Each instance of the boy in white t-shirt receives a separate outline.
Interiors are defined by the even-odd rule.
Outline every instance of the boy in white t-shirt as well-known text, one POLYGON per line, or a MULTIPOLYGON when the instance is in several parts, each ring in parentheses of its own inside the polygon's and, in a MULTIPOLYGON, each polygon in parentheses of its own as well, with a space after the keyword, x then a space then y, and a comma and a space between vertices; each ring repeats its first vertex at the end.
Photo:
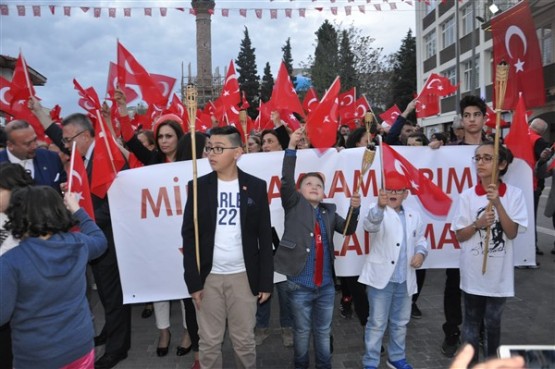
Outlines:
MULTIPOLYGON (((460 262, 461 286, 464 300, 464 316, 462 338, 474 347, 474 362, 478 362, 480 327, 483 323, 485 332, 484 349, 486 357, 495 356, 500 342, 500 329, 501 317, 507 297, 514 296, 514 270, 512 241, 519 231, 525 231, 528 224, 526 206, 521 189, 503 183, 500 179, 497 183, 492 184, 494 152, 493 143, 484 143, 477 147, 473 159, 477 170, 478 182, 476 186, 465 191, 460 196, 451 229, 456 232, 456 236, 461 246, 460 262), (482 268, 487 226, 490 230, 486 273, 482 274, 482 268), (492 203, 491 211, 487 211, 488 202, 492 203)), ((507 148, 500 146, 498 156, 498 176, 505 174, 513 157, 507 148)))
POLYGON ((256 368, 256 350, 254 332, 257 301, 263 302, 268 299, 273 288, 273 258, 271 225, 266 182, 242 171, 236 165, 243 151, 240 134, 234 126, 212 128, 210 140, 205 148, 212 169, 211 173, 198 178, 198 210, 198 244, 199 260, 196 254, 193 200, 193 184, 189 182, 187 200, 182 227, 185 281, 196 306, 200 340, 199 345, 200 367, 205 368, 218 368, 227 367, 229 363, 223 363, 221 348, 227 326, 239 366, 243 368, 256 368))

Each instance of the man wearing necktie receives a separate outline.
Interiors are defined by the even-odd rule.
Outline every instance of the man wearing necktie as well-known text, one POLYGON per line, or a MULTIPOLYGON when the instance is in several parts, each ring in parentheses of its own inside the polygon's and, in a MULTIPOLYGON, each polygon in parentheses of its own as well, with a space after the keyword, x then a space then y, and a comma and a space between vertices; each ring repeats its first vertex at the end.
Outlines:
MULTIPOLYGON (((336 205, 322 203, 324 196, 324 179, 320 173, 313 172, 305 174, 301 179, 299 192, 295 187, 296 146, 303 133, 301 128, 292 134, 288 148, 285 152, 282 171, 281 199, 285 212, 285 224, 283 236, 274 258, 274 270, 286 275, 287 279, 289 299, 294 320, 294 368, 309 368, 309 351, 311 330, 314 338, 316 368, 331 368, 331 359, 330 338, 335 292, 333 280, 334 256, 333 232, 343 232, 346 223, 345 219, 336 214, 336 205)), ((353 209, 353 216, 348 226, 346 234, 350 235, 356 231, 361 200, 359 194, 353 194, 350 205, 353 209)))
POLYGON ((9 162, 21 165, 31 176, 37 185, 44 185, 52 187, 60 193, 60 183, 66 182, 66 175, 61 161, 58 155, 51 151, 43 149, 37 149, 37 134, 31 125, 27 122, 23 120, 15 120, 8 123, 5 129, 7 137, 7 149, 0 152, 0 162, 9 162))

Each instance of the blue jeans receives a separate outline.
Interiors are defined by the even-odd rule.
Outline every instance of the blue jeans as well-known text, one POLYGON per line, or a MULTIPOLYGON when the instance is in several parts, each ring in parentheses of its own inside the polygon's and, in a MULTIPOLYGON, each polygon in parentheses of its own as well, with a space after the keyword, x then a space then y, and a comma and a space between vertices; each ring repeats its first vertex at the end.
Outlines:
POLYGON ((411 297, 408 295, 406 282, 400 283, 389 282, 384 289, 379 289, 369 286, 367 288, 367 294, 370 308, 368 321, 365 330, 365 353, 363 357, 363 367, 369 366, 378 367, 380 362, 380 351, 382 344, 382 340, 387 326, 389 325, 389 342, 387 347, 389 360, 394 361, 405 359, 405 344, 407 325, 410 319, 411 307, 411 297))
POLYGON ((463 341, 471 344, 474 348, 475 352, 473 360, 474 364, 478 362, 480 328, 483 321, 484 331, 484 351, 487 357, 495 357, 497 353, 497 349, 500 343, 501 323, 501 318, 506 301, 506 297, 493 297, 474 295, 463 292, 464 302, 464 317, 462 333, 462 337, 463 341))
POLYGON ((309 368, 309 351, 311 330, 314 338, 315 358, 316 368, 331 369, 331 362, 332 356, 330 350, 330 337, 335 295, 335 289, 333 283, 314 289, 302 286, 291 281, 287 281, 290 303, 294 321, 294 362, 295 368, 309 368))
MULTIPOLYGON (((293 320, 288 295, 288 290, 287 281, 276 283, 274 285, 278 295, 280 311, 280 328, 291 328, 293 325, 293 320)), ((271 298, 264 303, 258 305, 256 316, 256 328, 268 328, 270 323, 271 309, 271 298)))

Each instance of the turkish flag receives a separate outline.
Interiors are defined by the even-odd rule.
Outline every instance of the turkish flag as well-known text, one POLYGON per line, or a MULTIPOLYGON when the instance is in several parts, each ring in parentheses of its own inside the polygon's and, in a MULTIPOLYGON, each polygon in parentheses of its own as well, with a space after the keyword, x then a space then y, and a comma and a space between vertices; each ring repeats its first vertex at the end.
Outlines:
MULTIPOLYGON (((235 68, 233 60, 231 60, 228 68, 227 73, 222 91, 220 95, 219 99, 225 111, 229 111, 234 107, 238 114, 237 106, 241 101, 241 96, 240 89, 235 68)), ((217 108, 218 104, 215 104, 217 108)))
POLYGON ((425 95, 433 94, 437 96, 446 96, 455 93, 458 87, 458 85, 455 86, 451 84, 449 79, 434 73, 432 73, 428 78, 423 88, 418 97, 425 95))
POLYGON ((284 62, 282 60, 280 67, 273 89, 270 101, 274 109, 279 111, 283 109, 291 112, 295 112, 304 117, 304 110, 290 78, 284 62))
POLYGON ((12 77, 11 86, 11 91, 12 99, 10 102, 12 105, 18 101, 23 100, 27 101, 31 96, 35 96, 35 91, 28 72, 28 68, 25 61, 21 51, 17 60, 12 77))
POLYGON ((527 122, 525 100, 522 94, 519 99, 513 115, 513 120, 509 132, 505 138, 505 145, 512 151, 513 156, 524 160, 534 171, 535 163, 534 152, 532 144, 529 138, 529 128, 527 122))
POLYGON ((439 100, 439 96, 433 93, 427 92, 426 94, 422 94, 418 96, 416 104, 416 114, 418 118, 422 118, 431 116, 436 115, 440 113, 439 100))
POLYGON ((259 113, 254 123, 254 127, 257 132, 260 132, 266 129, 273 129, 273 123, 271 120, 271 114, 272 108, 270 102, 265 103, 259 100, 259 113))
POLYGON ((78 83, 76 79, 73 79, 74 87, 78 92, 80 97, 78 104, 89 113, 92 115, 94 115, 96 111, 101 109, 101 107, 98 96, 96 92, 93 87, 89 87, 85 89, 78 83))
POLYGON ((14 100, 12 93, 12 86, 11 82, 0 76, 0 110, 11 116, 15 119, 19 119, 27 121, 34 129, 39 140, 44 141, 46 140, 46 136, 44 132, 44 129, 36 116, 30 110, 27 105, 27 100, 14 100))
POLYGON ((401 115, 401 112, 398 106, 395 104, 386 111, 378 116, 385 122, 390 125, 394 125, 393 124, 399 115, 401 115))
MULTIPOLYGON (((115 91, 118 86, 118 72, 118 68, 116 64, 110 61, 109 68, 107 84, 106 93, 113 101, 115 91)), ((119 86, 119 88, 125 93, 127 105, 131 103, 139 97, 139 96, 135 90, 127 86, 119 86)))
POLYGON ((195 123, 195 127, 196 131, 199 131, 204 133, 209 129, 212 127, 212 123, 210 114, 208 114, 200 110, 197 110, 197 114, 195 123))
MULTIPOLYGON (((501 108, 509 110, 514 108, 519 98, 519 92, 523 93, 525 105, 530 108, 545 105, 545 92, 541 54, 534 21, 531 13, 528 0, 524 0, 498 16, 491 19, 493 37, 494 75, 495 77, 498 64, 503 61, 509 64, 509 71, 504 102, 501 108)), ((492 100, 497 103, 497 97, 492 100)))
POLYGON ((102 118, 99 110, 97 110, 95 124, 95 142, 91 180, 91 193, 101 198, 105 197, 108 190, 118 172, 122 169, 126 162, 114 139, 102 118))
POLYGON ((339 106, 338 111, 342 124, 354 118, 355 114, 356 89, 354 87, 350 90, 345 92, 338 97, 339 101, 339 106))
POLYGON ((164 110, 162 114, 166 114, 171 113, 176 115, 182 119, 183 124, 182 128, 184 132, 188 132, 190 123, 189 120, 188 111, 176 94, 174 93, 170 104, 168 108, 164 110))
POLYGON ((123 45, 118 40, 117 48, 118 82, 119 86, 125 86, 128 84, 136 84, 141 91, 143 100, 150 104, 155 104, 161 106, 166 106, 168 98, 164 96, 163 91, 158 87, 157 83, 147 71, 123 45))
POLYGON ((341 118, 341 124, 346 124, 352 129, 356 129, 355 121, 364 119, 365 115, 370 109, 370 105, 367 100, 365 96, 361 96, 361 97, 357 99, 351 108, 347 111, 343 111, 344 115, 342 116, 341 109, 339 113, 341 118))
POLYGON ((306 113, 309 114, 317 107, 319 101, 317 95, 316 91, 314 87, 310 87, 305 96, 303 100, 303 107, 306 113))
POLYGON ((338 110, 339 102, 338 95, 341 88, 339 76, 336 78, 330 87, 326 92, 319 104, 309 116, 306 123, 306 128, 308 137, 313 147, 320 148, 330 148, 335 144, 337 136, 338 122, 338 110))
MULTIPOLYGON (((486 116, 486 120, 485 125, 491 128, 495 129, 496 125, 496 114, 494 110, 488 105, 487 104, 486 116)), ((509 125, 505 120, 501 119, 500 122, 500 126, 501 128, 508 127, 509 125)))
POLYGON ((294 131, 300 128, 300 123, 296 116, 290 111, 286 109, 281 109, 280 111, 279 109, 280 118, 285 124, 286 126, 290 128, 294 131))
POLYGON ((382 149, 384 172, 385 177, 384 180, 385 187, 387 190, 387 179, 401 175, 405 181, 404 187, 410 190, 412 194, 416 195, 424 208, 432 214, 436 216, 447 216, 453 200, 447 195, 443 191, 407 160, 390 146, 382 142, 382 149))
POLYGON ((92 219, 95 220, 94 211, 87 173, 83 160, 77 149, 75 147, 75 141, 71 152, 70 165, 67 171, 68 185, 68 192, 76 194, 79 201, 79 205, 83 208, 92 219))

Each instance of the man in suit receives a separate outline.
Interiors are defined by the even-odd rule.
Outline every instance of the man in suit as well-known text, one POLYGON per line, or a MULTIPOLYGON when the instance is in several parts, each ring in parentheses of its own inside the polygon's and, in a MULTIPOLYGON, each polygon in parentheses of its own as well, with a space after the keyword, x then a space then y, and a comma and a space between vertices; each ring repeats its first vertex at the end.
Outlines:
MULTIPOLYGON (((98 290, 99 297, 105 312, 105 324, 100 335, 95 338, 95 345, 105 344, 105 354, 95 362, 95 369, 109 369, 125 358, 130 347, 131 333, 131 306, 123 304, 123 296, 119 272, 116 257, 115 247, 107 197, 101 198, 91 193, 96 223, 104 233, 108 241, 108 250, 100 257, 91 262, 93 273, 98 290)), ((91 122, 86 115, 79 113, 72 114, 62 121, 62 128, 52 122, 48 114, 36 100, 32 99, 28 105, 40 121, 51 140, 64 152, 69 152, 75 140, 77 152, 83 156, 90 184, 95 144, 95 132, 91 122)))
POLYGON ((59 156, 55 153, 44 149, 37 149, 37 136, 35 131, 29 123, 23 120, 15 120, 8 123, 5 129, 7 137, 7 150, 0 151, 0 162, 9 162, 21 165, 31 176, 37 185, 44 185, 51 186, 59 192, 61 183, 66 181, 66 174, 59 156))
POLYGON ((266 182, 242 171, 237 166, 237 162, 243 151, 239 132, 232 126, 213 128, 209 142, 205 148, 213 172, 198 178, 198 198, 203 204, 198 210, 198 220, 200 265, 197 265, 195 246, 195 231, 193 221, 193 183, 189 182, 187 199, 182 230, 185 278, 188 289, 196 305, 200 340, 200 363, 202 368, 223 368, 221 348, 227 322, 239 368, 256 368, 256 349, 254 331, 256 321, 257 299, 262 303, 268 299, 273 288, 273 267, 272 236, 266 182))

